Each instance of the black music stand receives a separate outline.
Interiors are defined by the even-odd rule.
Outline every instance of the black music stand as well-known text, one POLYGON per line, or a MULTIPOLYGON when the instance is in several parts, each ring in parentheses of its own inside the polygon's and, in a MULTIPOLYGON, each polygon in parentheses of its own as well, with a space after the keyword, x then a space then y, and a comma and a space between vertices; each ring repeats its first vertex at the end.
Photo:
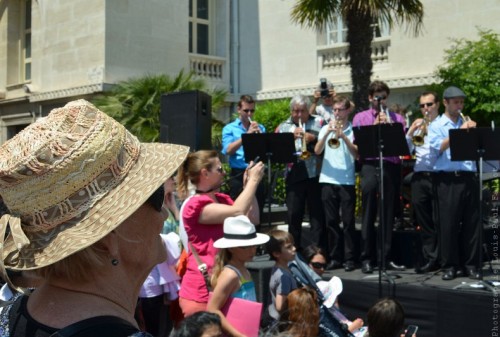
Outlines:
POLYGON ((487 289, 494 291, 491 285, 483 281, 482 271, 483 267, 483 228, 482 224, 483 218, 483 196, 482 192, 483 186, 483 160, 500 160, 500 148, 498 145, 500 142, 500 130, 486 127, 482 128, 460 129, 450 129, 449 132, 450 147, 451 161, 474 161, 478 162, 477 169, 479 176, 478 182, 479 192, 479 223, 477 227, 478 235, 478 240, 480 277, 479 282, 487 289))
POLYGON ((385 203, 384 188, 384 175, 383 158, 387 157, 402 156, 409 155, 409 150, 406 141, 403 125, 399 123, 381 123, 374 125, 353 127, 355 142, 358 146, 358 152, 361 159, 374 158, 379 159, 379 186, 378 184, 380 198, 379 203, 379 250, 378 267, 379 293, 379 297, 382 297, 382 278, 386 279, 392 287, 392 292, 395 293, 395 283, 392 277, 386 273, 385 248, 385 214, 384 207, 385 203))
POLYGON ((262 159, 266 158, 267 162, 268 176, 268 225, 271 226, 271 163, 289 163, 295 161, 295 146, 293 133, 257 133, 253 134, 242 134, 242 142, 244 150, 246 162, 253 160, 258 156, 262 159))

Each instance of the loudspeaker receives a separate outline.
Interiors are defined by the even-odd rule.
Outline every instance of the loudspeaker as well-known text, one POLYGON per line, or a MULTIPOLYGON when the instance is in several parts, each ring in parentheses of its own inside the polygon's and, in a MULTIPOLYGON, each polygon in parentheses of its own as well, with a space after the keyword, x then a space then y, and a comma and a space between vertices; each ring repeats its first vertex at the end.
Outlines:
POLYGON ((163 142, 185 145, 189 146, 191 151, 196 151, 202 149, 212 149, 211 140, 211 96, 204 92, 196 90, 194 91, 188 91, 163 94, 161 98, 160 129, 160 141, 163 142))

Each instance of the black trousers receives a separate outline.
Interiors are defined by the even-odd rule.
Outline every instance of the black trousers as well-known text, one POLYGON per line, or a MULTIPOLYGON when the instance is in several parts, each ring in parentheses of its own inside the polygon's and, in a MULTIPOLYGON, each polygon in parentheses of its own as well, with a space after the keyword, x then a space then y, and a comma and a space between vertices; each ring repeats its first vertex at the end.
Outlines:
MULTIPOLYGON (((362 206, 361 255, 360 257, 361 261, 366 261, 375 262, 377 255, 375 251, 376 243, 375 223, 378 211, 379 197, 378 161, 372 161, 363 163, 360 174, 361 181, 362 201, 362 206)), ((385 245, 382 249, 382 257, 387 260, 389 259, 392 242, 392 235, 394 220, 394 214, 395 202, 397 187, 400 183, 401 178, 400 173, 400 164, 395 164, 384 161, 384 222, 379 225, 379 233, 381 233, 380 228, 384 225, 385 233, 385 245)))
POLYGON ((421 228, 420 234, 422 243, 422 253, 426 262, 435 263, 439 263, 438 229, 436 224, 438 223, 437 214, 437 205, 436 190, 433 179, 433 172, 414 172, 411 181, 411 202, 416 222, 421 228))
POLYGON ((441 254, 441 268, 469 266, 479 267, 479 253, 478 248, 479 243, 478 226, 480 226, 479 217, 479 205, 478 184, 476 175, 471 172, 440 172, 436 173, 436 184, 438 201, 439 225, 439 243, 441 254))
MULTIPOLYGON (((245 169, 241 169, 231 168, 229 184, 229 194, 233 201, 239 196, 243 189, 243 178, 245 169)), ((265 193, 264 178, 258 186, 257 190, 255 195, 259 206, 259 210, 262 220, 262 214, 264 210, 264 205, 266 196, 265 193)))
POLYGON ((311 242, 322 247, 325 247, 324 230, 324 214, 321 202, 321 191, 318 177, 287 184, 286 188, 286 200, 289 231, 293 237, 297 250, 301 249, 302 224, 304 216, 306 202, 309 212, 311 231, 311 242))
POLYGON ((356 251, 358 245, 355 244, 355 211, 356 197, 354 185, 337 185, 324 183, 326 184, 321 184, 321 196, 324 209, 326 228, 329 231, 327 236, 328 240, 327 244, 330 260, 335 260, 339 262, 346 261, 353 261, 357 258, 356 251), (339 225, 341 221, 343 225, 343 231, 339 225))

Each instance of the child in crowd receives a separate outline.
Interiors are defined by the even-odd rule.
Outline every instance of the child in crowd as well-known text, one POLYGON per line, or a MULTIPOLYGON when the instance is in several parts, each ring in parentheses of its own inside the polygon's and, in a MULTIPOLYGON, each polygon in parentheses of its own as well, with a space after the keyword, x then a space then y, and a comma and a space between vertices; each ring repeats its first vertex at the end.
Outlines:
POLYGON ((220 318, 218 315, 204 311, 200 311, 191 315, 187 317, 181 322, 179 327, 172 336, 174 337, 222 337, 221 323, 220 318))
POLYGON ((297 288, 297 283, 288 267, 288 263, 294 260, 296 252, 292 235, 288 232, 280 230, 273 230, 269 233, 270 239, 266 246, 266 250, 272 259, 276 261, 272 269, 269 286, 272 301, 268 307, 268 313, 270 320, 267 325, 272 325, 280 320, 281 315, 287 307, 287 297, 290 292, 297 288))
POLYGON ((211 281, 213 289, 213 294, 210 298, 206 309, 219 315, 221 319, 222 329, 231 336, 245 336, 239 331, 229 322, 221 311, 227 300, 232 297, 257 302, 256 296, 255 285, 248 270, 244 264, 251 261, 256 253, 257 246, 265 243, 269 240, 269 236, 264 234, 256 233, 255 227, 246 216, 242 215, 234 217, 229 217, 225 219, 223 228, 224 232, 224 237, 214 242, 214 247, 219 249, 217 254, 212 276, 211 281))
POLYGON ((288 305, 289 303, 288 316, 288 327, 285 333, 285 336, 296 337, 314 337, 318 336, 319 330, 320 313, 316 291, 308 287, 294 289, 287 297, 288 305))

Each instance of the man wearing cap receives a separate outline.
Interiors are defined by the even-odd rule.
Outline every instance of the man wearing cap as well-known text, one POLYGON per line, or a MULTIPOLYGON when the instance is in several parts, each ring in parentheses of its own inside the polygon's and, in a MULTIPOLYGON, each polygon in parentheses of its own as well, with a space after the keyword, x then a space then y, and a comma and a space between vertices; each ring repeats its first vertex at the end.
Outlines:
POLYGON ((443 271, 442 280, 452 280, 463 271, 471 279, 481 279, 481 273, 478 256, 478 246, 479 242, 476 227, 479 223, 479 216, 477 206, 479 197, 477 189, 476 166, 473 161, 451 161, 449 134, 449 129, 464 129, 477 127, 475 122, 464 117, 461 112, 464 106, 464 100, 466 96, 463 91, 456 87, 450 86, 443 93, 443 103, 445 107, 445 112, 440 118, 430 125, 429 132, 430 151, 435 153, 437 159, 434 165, 436 187, 437 191, 439 220, 439 244, 441 251, 441 267, 443 271))

